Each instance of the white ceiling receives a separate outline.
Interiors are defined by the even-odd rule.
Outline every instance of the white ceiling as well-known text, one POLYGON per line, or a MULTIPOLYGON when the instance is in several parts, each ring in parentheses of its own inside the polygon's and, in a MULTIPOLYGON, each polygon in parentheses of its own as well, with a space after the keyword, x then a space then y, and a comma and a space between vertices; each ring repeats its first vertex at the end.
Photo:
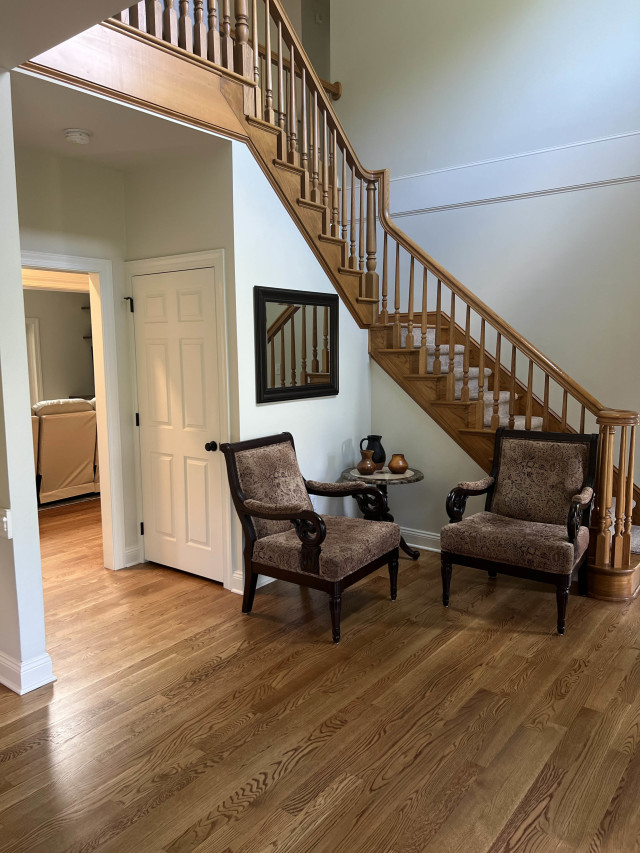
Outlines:
POLYGON ((15 147, 45 150, 64 156, 72 156, 115 168, 126 169, 168 156, 187 157, 215 153, 228 142, 211 134, 114 102, 15 70, 12 74, 12 93, 15 147), (91 142, 87 145, 70 144, 64 137, 64 128, 81 128, 91 132, 91 142))
POLYGON ((76 34, 85 30, 125 8, 122 0, 0 0, 0 67, 10 69, 34 57, 76 34))

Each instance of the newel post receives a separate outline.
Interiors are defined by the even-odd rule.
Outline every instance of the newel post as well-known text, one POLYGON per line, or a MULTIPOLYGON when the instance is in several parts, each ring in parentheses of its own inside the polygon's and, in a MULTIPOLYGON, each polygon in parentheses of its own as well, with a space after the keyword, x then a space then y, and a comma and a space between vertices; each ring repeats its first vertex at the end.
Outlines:
POLYGON ((366 268, 364 288, 364 297, 378 299, 379 293, 379 277, 376 271, 377 238, 376 227, 376 182, 372 180, 367 182, 367 212, 366 251, 367 255, 366 262, 366 268))
POLYGON ((601 410, 596 418, 600 433, 596 482, 596 493, 591 525, 592 537, 589 566, 589 591, 594 597, 614 601, 624 601, 634 597, 640 584, 640 555, 631 554, 630 546, 634 491, 635 432, 639 421, 638 413, 631 411, 601 410))

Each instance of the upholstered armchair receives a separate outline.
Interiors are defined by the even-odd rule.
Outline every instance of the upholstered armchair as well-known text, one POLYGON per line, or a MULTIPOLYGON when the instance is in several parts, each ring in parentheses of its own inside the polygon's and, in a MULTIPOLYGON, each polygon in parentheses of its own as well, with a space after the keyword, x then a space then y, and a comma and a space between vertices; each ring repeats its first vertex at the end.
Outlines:
POLYGON ((340 496, 360 495, 383 511, 386 500, 379 490, 362 482, 322 483, 304 479, 299 469, 291 433, 283 433, 263 438, 220 445, 225 457, 232 498, 243 528, 245 577, 242 612, 251 613, 258 576, 264 575, 328 592, 334 643, 340 640, 341 595, 343 590, 384 565, 389 567, 391 600, 396 600, 400 529, 396 524, 344 517, 320 516, 314 510, 309 495, 340 496))
POLYGON ((580 594, 586 595, 586 564, 589 539, 589 524, 596 467, 598 436, 509 430, 501 428, 496 431, 492 474, 476 482, 461 482, 448 495, 446 507, 450 522, 441 530, 441 567, 444 605, 448 607, 453 563, 487 570, 490 578, 494 578, 500 573, 553 583, 556 588, 558 634, 564 634, 568 596, 572 580, 577 576, 580 594), (486 495, 485 511, 463 518, 468 496, 486 495))

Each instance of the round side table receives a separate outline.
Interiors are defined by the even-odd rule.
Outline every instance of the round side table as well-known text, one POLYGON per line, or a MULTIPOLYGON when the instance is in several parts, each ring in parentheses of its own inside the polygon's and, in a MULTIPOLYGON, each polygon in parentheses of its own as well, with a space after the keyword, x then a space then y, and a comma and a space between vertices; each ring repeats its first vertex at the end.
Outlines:
MULTIPOLYGON (((386 466, 370 475, 361 475, 356 468, 348 468, 343 471, 340 478, 341 481, 362 481, 376 486, 384 494, 387 511, 383 513, 372 513, 367 505, 357 494, 353 496, 365 518, 369 520, 394 522, 394 516, 389 512, 387 492, 389 486, 405 485, 423 480, 424 476, 422 472, 414 468, 410 468, 403 474, 392 474, 386 466)), ((404 538, 400 539, 400 548, 415 561, 419 558, 419 551, 409 547, 404 538)))

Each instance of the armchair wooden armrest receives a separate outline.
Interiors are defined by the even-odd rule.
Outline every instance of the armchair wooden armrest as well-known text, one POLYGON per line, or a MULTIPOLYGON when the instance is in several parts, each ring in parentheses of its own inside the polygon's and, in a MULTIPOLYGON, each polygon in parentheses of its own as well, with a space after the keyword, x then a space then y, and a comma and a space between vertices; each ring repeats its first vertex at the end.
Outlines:
POLYGON ((589 507, 593 498, 594 492, 590 486, 585 486, 580 493, 573 496, 567 519, 567 530, 569 541, 575 543, 579 529, 582 523, 583 512, 589 507))
POLYGON ((358 496, 358 502, 363 512, 365 511, 382 516, 388 511, 387 502, 383 493, 376 487, 359 480, 347 482, 329 483, 307 480, 306 484, 308 492, 315 495, 329 497, 358 496))
POLYGON ((294 505, 275 507, 264 502, 252 499, 242 501, 242 506, 249 515, 270 520, 290 521, 294 524, 298 538, 302 544, 301 563, 301 570, 319 574, 319 565, 320 547, 326 536, 326 526, 323 519, 317 513, 300 505, 294 505))
POLYGON ((465 481, 461 482, 448 494, 446 502, 446 510, 451 523, 453 523, 461 521, 465 511, 467 498, 470 496, 475 496, 486 494, 493 486, 495 481, 493 476, 488 476, 478 481, 469 482, 465 481))

